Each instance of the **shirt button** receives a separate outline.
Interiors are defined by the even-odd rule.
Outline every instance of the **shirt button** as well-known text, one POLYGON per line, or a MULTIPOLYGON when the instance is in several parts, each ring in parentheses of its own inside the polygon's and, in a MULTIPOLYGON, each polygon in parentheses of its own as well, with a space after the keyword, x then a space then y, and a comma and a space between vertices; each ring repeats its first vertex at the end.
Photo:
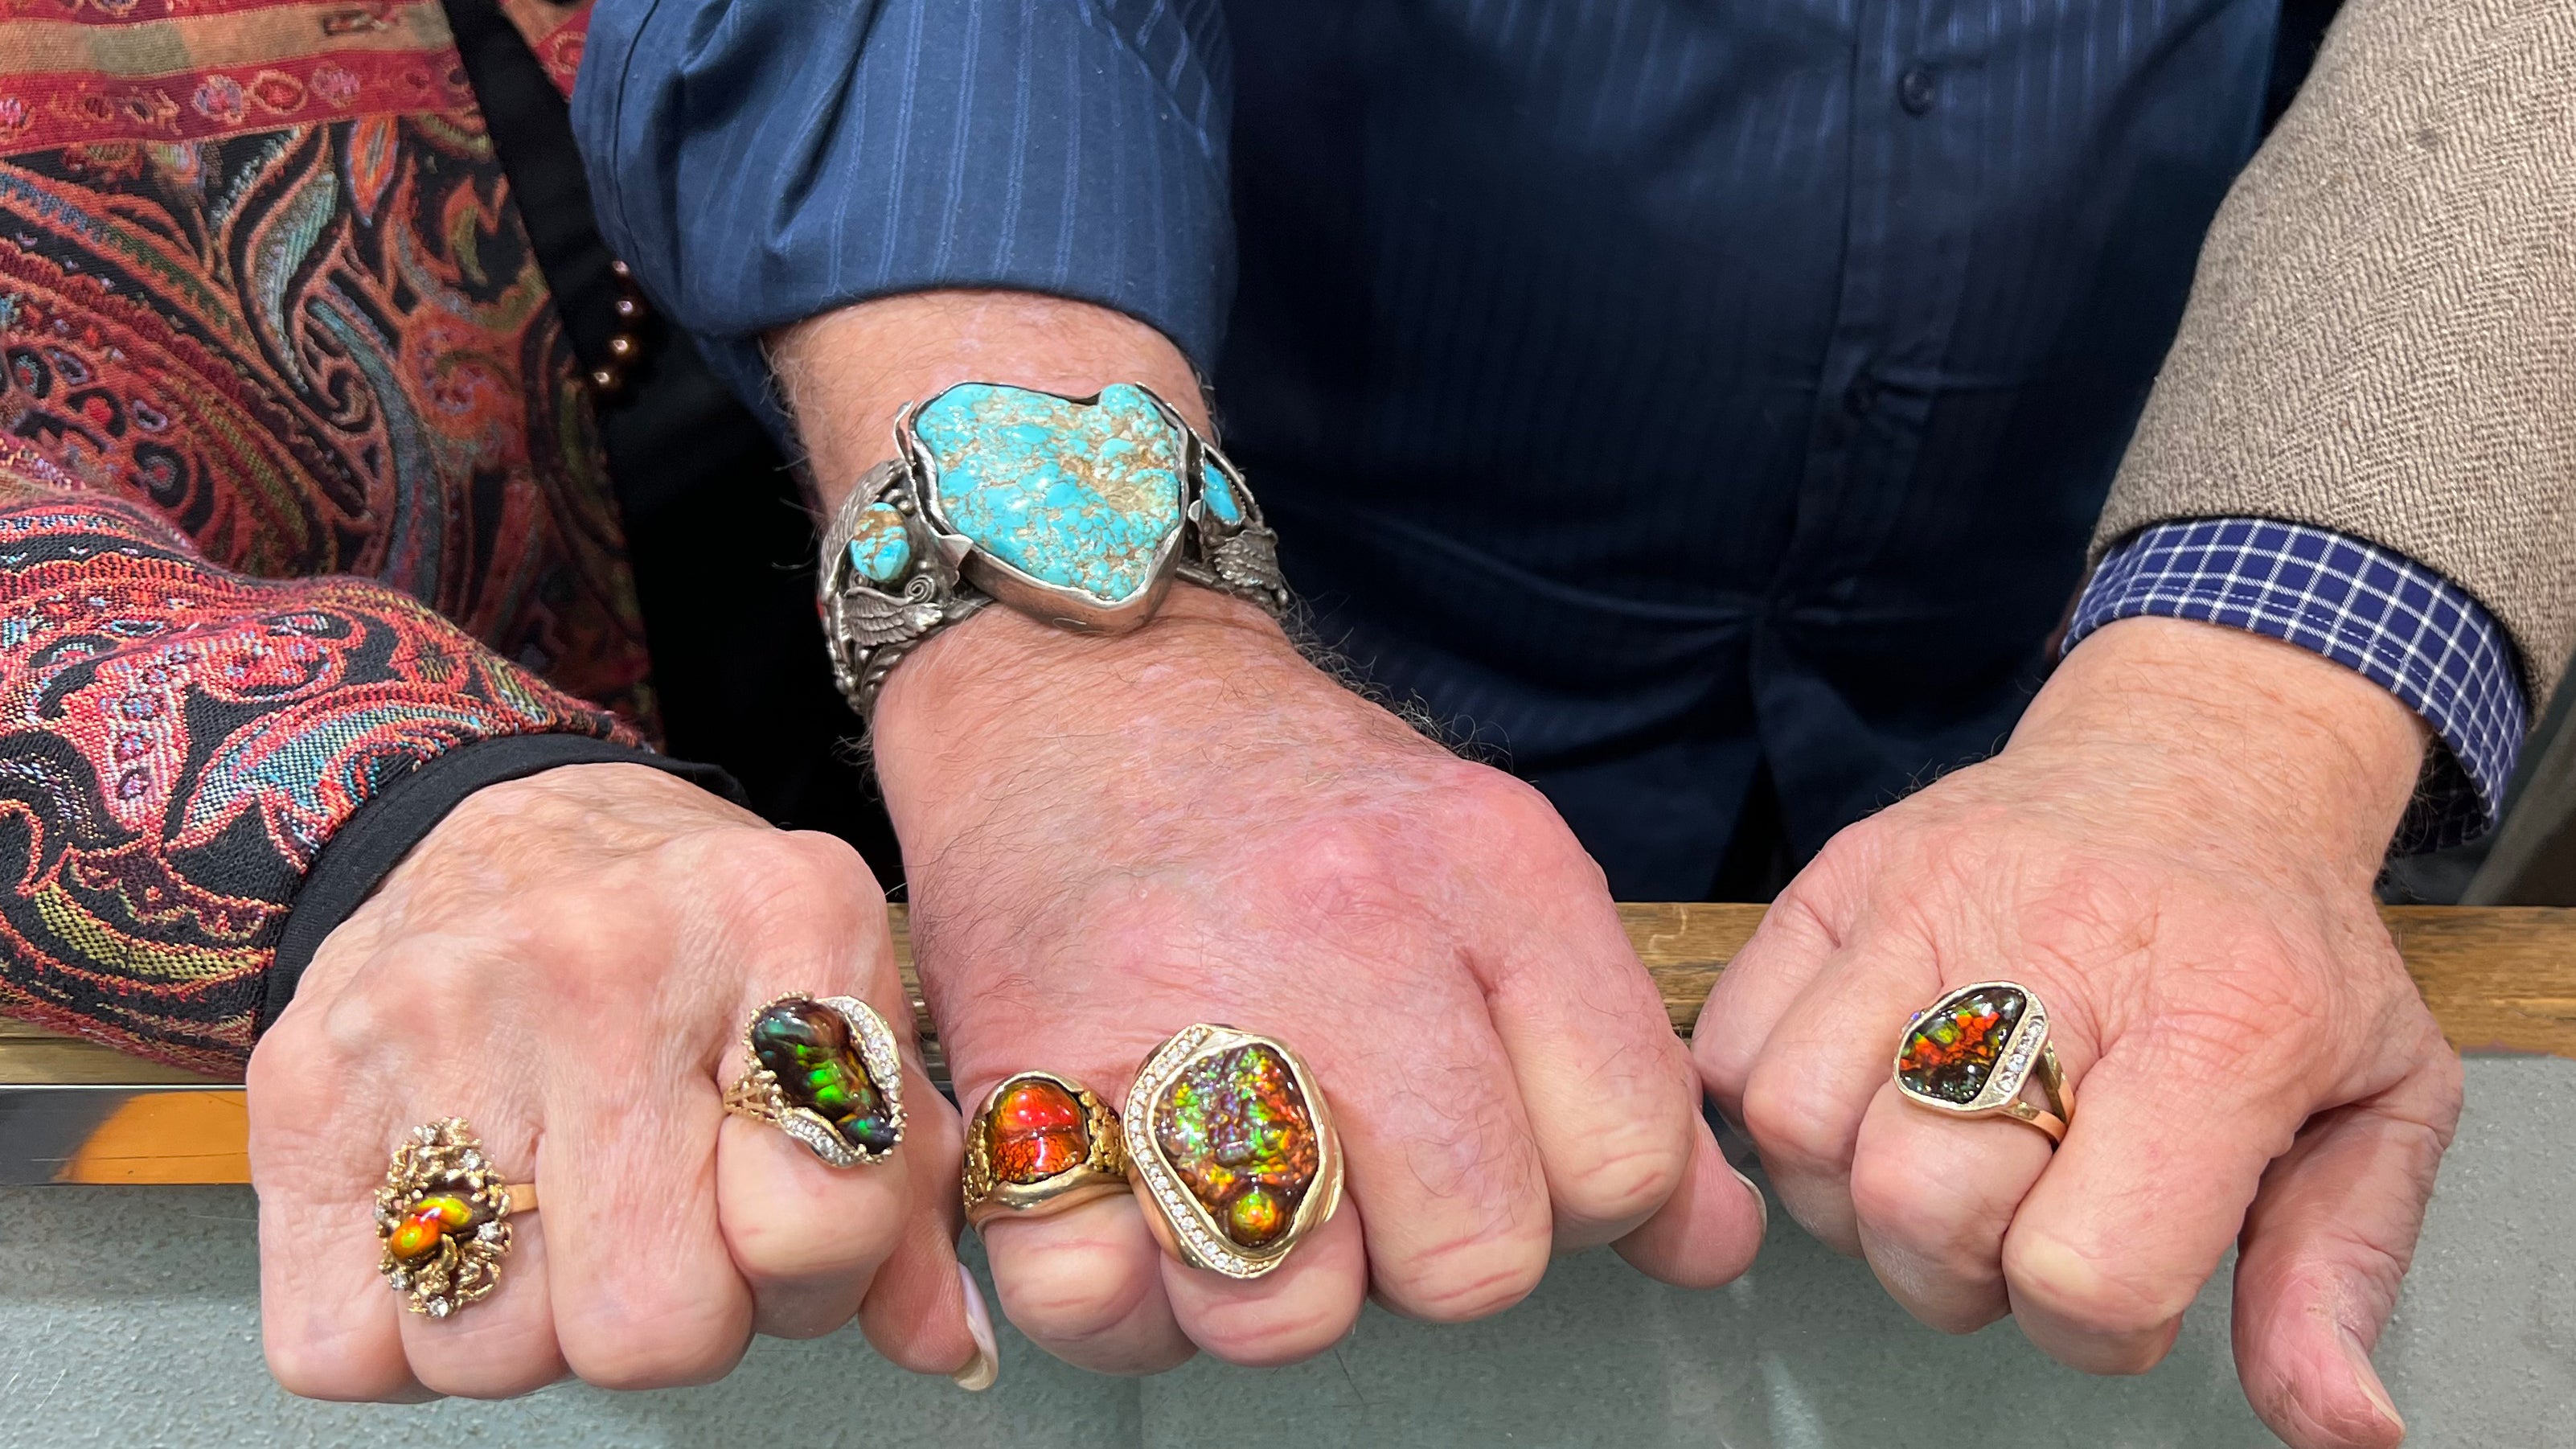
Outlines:
POLYGON ((1843 396, 1844 404, 1848 412, 1856 418, 1865 416, 1875 409, 1879 400, 1880 391, 1878 382, 1866 372, 1849 382, 1843 396))
POLYGON ((1938 89, 1932 68, 1918 63, 1903 72, 1898 85, 1898 96, 1901 104, 1908 113, 1920 116, 1931 110, 1938 99, 1938 89))

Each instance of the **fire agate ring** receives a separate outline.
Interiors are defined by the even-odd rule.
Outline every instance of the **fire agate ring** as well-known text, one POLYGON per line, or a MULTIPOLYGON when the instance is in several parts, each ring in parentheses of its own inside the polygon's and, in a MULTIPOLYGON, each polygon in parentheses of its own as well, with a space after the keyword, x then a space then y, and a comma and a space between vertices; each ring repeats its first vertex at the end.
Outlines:
POLYGON ((533 1183, 506 1184, 485 1158, 480 1143, 465 1120, 453 1117, 417 1126, 392 1154, 385 1182, 375 1195, 375 1226, 383 1249, 378 1269, 412 1312, 439 1319, 488 1296, 498 1287, 500 1262, 511 1245, 510 1216, 537 1210, 537 1190, 533 1183))
POLYGON ((724 1106, 730 1112, 777 1127, 831 1166, 845 1168, 882 1162, 901 1144, 904 1126, 901 1056, 892 1030, 875 1010, 855 997, 790 994, 767 1003, 756 1012, 742 1034, 745 1071, 725 1093, 724 1106))
POLYGON ((1320 1086, 1305 1063, 1281 1042, 1221 1025, 1197 1024, 1164 1041, 1144 1064, 1128 1094, 1124 1116, 1129 1175, 1148 1204, 1147 1220, 1164 1248, 1186 1265, 1241 1279, 1258 1278, 1281 1265, 1298 1240, 1330 1218, 1340 1203, 1343 1170, 1340 1148, 1320 1086))
POLYGON ((1987 981, 1956 988, 1910 1019, 1898 1047, 1893 1072, 1896 1086, 1909 1102, 1962 1117, 2005 1116, 2038 1129, 2056 1146, 2074 1116, 2074 1094, 2050 1042, 2047 1009, 2030 988, 2008 981, 1987 981), (2025 1087, 2035 1080, 2047 1104, 2044 1108, 2025 1097, 2025 1087))
POLYGON ((1129 1191, 1126 1150, 1118 1114, 1098 1096, 1072 1079, 1032 1070, 1015 1075, 992 1088, 968 1126, 962 1188, 967 1219, 978 1228, 999 1215, 1042 1216, 1111 1194, 1129 1191))

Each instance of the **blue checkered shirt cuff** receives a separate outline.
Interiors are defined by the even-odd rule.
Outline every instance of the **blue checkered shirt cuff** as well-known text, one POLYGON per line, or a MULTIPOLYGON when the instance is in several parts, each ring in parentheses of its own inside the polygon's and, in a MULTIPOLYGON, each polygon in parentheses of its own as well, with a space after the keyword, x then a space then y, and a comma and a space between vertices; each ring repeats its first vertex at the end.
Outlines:
POLYGON ((2137 615, 2183 618, 2236 627, 2293 643, 2344 664, 2386 688, 2425 719, 2440 743, 2396 843, 2399 851, 2435 849, 2473 838, 2494 824, 2524 736, 2529 708, 2510 640, 2492 616, 2461 588, 2407 557, 2333 531, 2248 518, 2163 523, 2143 530, 2105 556, 2078 602, 2064 647, 2070 649, 2103 624, 2137 615))

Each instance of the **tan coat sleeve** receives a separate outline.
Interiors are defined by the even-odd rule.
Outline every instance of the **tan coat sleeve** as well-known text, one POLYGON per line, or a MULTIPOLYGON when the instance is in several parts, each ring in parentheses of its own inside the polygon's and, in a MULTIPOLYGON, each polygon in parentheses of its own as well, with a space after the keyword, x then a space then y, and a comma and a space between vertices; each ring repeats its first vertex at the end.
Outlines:
POLYGON ((2349 0, 2300 98, 2233 188, 2206 241, 2187 311, 2098 526, 2095 553, 2146 524, 2191 517, 2267 517, 2328 527, 2395 549, 2439 571, 2477 597, 2514 637, 2536 702, 2547 699, 2576 641, 2576 0, 2349 0))

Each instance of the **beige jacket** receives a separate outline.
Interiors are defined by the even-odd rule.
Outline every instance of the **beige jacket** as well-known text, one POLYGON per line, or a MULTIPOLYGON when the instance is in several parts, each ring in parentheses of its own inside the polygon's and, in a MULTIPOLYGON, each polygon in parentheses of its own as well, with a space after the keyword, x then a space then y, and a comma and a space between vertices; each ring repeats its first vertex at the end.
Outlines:
POLYGON ((2538 712, 2576 646, 2576 0, 2348 0, 2299 99, 2232 189, 2208 236, 2185 317, 2100 521, 2096 552, 2145 524, 2180 518, 2252 515, 2311 523, 2374 541, 2433 567, 2482 600, 2517 643, 2538 712))

